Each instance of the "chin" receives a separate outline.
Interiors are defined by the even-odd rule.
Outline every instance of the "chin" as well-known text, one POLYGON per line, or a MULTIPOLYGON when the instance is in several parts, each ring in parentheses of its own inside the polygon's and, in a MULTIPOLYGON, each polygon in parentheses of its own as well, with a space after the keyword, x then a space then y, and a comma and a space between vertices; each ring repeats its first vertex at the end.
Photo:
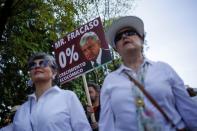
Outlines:
POLYGON ((91 61, 95 59, 92 57, 87 58, 88 61, 91 61))
POLYGON ((41 78, 35 78, 33 81, 34 83, 43 81, 45 79, 41 78))
POLYGON ((137 50, 137 48, 133 46, 128 46, 128 47, 124 49, 127 51, 133 51, 137 50))
POLYGON ((38 76, 33 78, 35 79, 32 81, 37 82, 46 81, 47 79, 47 77, 45 76, 38 76))

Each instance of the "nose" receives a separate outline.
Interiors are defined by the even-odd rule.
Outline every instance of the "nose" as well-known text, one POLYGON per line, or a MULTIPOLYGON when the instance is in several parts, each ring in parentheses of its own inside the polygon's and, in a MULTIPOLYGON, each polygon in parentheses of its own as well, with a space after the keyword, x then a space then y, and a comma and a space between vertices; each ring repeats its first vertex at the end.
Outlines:
POLYGON ((35 70, 40 68, 40 65, 38 64, 36 64, 33 69, 35 70))
POLYGON ((35 62, 35 67, 40 67, 40 63, 39 62, 35 62))
POLYGON ((39 63, 38 62, 35 66, 35 68, 40 67, 39 63))
POLYGON ((35 62, 35 64, 33 68, 34 69, 40 68, 41 66, 39 62, 35 62))

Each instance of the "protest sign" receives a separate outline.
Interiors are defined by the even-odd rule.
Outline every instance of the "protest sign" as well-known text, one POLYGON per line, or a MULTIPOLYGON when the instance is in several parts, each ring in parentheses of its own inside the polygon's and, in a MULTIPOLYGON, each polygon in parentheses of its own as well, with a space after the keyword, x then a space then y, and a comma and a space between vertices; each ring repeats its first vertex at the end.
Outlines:
POLYGON ((104 33, 101 21, 99 17, 83 25, 72 32, 68 33, 65 37, 60 39, 56 42, 53 44, 56 60, 57 61, 59 68, 59 73, 60 83, 62 84, 83 74, 97 67, 110 61, 111 59, 111 54, 109 50, 108 44, 106 42, 104 33), (98 42, 97 44, 93 43, 92 39, 93 40, 98 42), (94 64, 97 63, 97 65, 94 64))

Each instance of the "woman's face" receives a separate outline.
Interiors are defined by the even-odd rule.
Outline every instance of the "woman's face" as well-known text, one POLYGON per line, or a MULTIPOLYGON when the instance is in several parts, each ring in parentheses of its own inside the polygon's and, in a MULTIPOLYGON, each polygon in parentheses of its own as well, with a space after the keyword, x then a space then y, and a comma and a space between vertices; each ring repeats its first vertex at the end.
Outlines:
POLYGON ((30 76, 34 84, 36 84, 38 82, 51 82, 52 84, 52 79, 54 74, 51 67, 50 68, 50 64, 49 61, 47 61, 43 59, 36 59, 38 60, 34 60, 31 64, 32 64, 30 68, 30 76))
POLYGON ((92 102, 95 102, 98 96, 99 96, 98 92, 93 88, 95 87, 90 86, 89 88, 88 86, 90 97, 92 102))
POLYGON ((121 29, 117 34, 119 35, 116 35, 115 41, 117 50, 122 57, 123 54, 127 54, 127 52, 141 52, 143 44, 142 45, 142 40, 137 33, 138 32, 136 32, 129 28, 123 28, 125 29, 121 29))

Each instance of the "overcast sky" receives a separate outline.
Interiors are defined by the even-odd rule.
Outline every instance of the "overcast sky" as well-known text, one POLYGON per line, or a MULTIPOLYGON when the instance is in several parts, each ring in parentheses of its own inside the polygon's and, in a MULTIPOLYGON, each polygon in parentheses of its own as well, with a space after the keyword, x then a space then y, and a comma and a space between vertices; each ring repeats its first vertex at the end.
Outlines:
POLYGON ((146 38, 149 49, 145 53, 148 58, 155 61, 162 61, 166 62, 171 65, 184 81, 186 85, 187 84, 193 87, 197 88, 197 57, 197 41, 197 14, 196 16, 197 8, 197 0, 136 0, 136 6, 134 10, 131 14, 138 16, 144 20, 145 27, 145 31, 147 32, 146 38))

